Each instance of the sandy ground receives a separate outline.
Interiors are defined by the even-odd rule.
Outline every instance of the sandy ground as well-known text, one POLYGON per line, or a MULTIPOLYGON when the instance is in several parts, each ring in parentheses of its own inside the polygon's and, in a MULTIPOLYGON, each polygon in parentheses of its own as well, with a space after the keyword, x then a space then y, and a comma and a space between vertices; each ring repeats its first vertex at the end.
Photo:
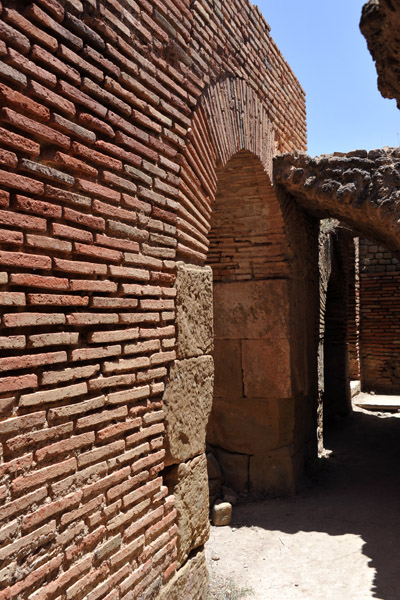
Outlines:
POLYGON ((212 527, 210 540, 206 547, 211 583, 210 599, 295 600, 366 600, 372 598, 383 600, 400 600, 400 416, 387 413, 374 413, 356 408, 353 415, 334 424, 325 433, 325 447, 334 451, 315 478, 307 480, 296 497, 242 503, 234 507, 233 520, 229 527, 212 527))

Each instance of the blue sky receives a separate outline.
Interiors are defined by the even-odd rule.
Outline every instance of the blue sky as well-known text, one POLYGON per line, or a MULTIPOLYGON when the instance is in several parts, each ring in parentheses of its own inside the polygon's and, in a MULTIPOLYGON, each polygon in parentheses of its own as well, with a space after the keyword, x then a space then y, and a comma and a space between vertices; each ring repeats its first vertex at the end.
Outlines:
POLYGON ((383 99, 377 89, 377 77, 375 66, 364 39, 359 30, 359 21, 364 0, 254 0, 271 27, 271 34, 305 90, 307 95, 308 135, 308 151, 312 156, 337 151, 345 152, 361 148, 370 149, 386 146, 400 146, 400 113, 394 100, 383 99))

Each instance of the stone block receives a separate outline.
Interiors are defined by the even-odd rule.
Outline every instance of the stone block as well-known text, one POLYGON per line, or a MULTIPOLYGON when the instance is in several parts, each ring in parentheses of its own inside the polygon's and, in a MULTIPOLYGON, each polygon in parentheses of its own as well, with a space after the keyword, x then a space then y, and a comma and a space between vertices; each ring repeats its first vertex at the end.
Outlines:
POLYGON ((216 339, 274 339, 278 337, 289 337, 290 320, 289 299, 289 282, 285 280, 274 279, 274 280, 236 282, 228 283, 214 283, 214 327, 216 339))
POLYGON ((214 397, 231 398, 239 398, 243 396, 242 368, 241 361, 241 342, 238 340, 216 340, 214 342, 215 383, 214 392, 214 397))
POLYGON ((218 501, 214 506, 212 512, 212 518, 214 526, 226 526, 230 524, 232 516, 232 505, 228 502, 218 501))
POLYGON ((183 462, 205 451, 206 428, 212 405, 214 365, 212 356, 205 356, 201 357, 175 361, 169 372, 169 378, 166 384, 163 400, 165 414, 166 446, 166 464, 171 464, 183 462))
POLYGON ((213 407, 207 427, 207 441, 212 445, 224 448, 231 452, 249 454, 257 454, 289 444, 293 442, 295 425, 295 404, 293 399, 272 399, 254 398, 227 399, 214 398, 213 407))
POLYGON ((199 549, 188 560, 175 574, 168 584, 160 590, 156 600, 207 600, 208 596, 209 577, 207 569, 204 549, 199 549))
POLYGON ((278 338, 271 340, 242 340, 242 363, 244 387, 244 394, 246 397, 261 398, 288 398, 292 396, 291 375, 291 358, 290 345, 288 339, 278 338))
POLYGON ((281 495, 290 495, 295 493, 296 487, 303 471, 303 451, 293 455, 293 449, 291 445, 286 447, 267 452, 265 455, 255 456, 250 458, 249 478, 250 480, 250 492, 255 496, 268 494, 281 495))
POLYGON ((165 476, 165 481, 170 493, 175 496, 175 507, 177 511, 177 562, 179 566, 183 564, 193 549, 197 548, 205 543, 209 536, 209 495, 206 456, 202 454, 187 462, 167 469, 165 476))
POLYGON ((176 290, 177 294, 176 299, 177 354, 178 358, 188 358, 211 353, 213 345, 213 275, 210 267, 201 267, 178 262, 177 267, 176 290))
POLYGON ((238 492, 246 491, 248 489, 249 463, 250 456, 245 454, 231 453, 219 448, 216 450, 219 463, 220 463, 223 476, 224 483, 228 485, 238 492))

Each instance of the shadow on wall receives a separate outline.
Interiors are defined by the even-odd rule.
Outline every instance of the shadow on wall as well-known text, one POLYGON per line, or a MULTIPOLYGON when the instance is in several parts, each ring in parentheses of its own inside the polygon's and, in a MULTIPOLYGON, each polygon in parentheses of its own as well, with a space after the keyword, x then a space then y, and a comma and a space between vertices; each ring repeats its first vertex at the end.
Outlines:
MULTIPOLYGON (((354 412, 350 417, 331 425, 326 434, 326 446, 334 451, 327 467, 318 476, 319 484, 308 489, 295 498, 248 504, 235 509, 233 527, 257 526, 267 530, 294 534, 300 532, 323 532, 331 536, 341 536, 348 534, 359 535, 364 542, 362 553, 369 558, 368 568, 376 571, 370 597, 388 600, 398 600, 400 577, 398 547, 400 536, 400 472, 398 467, 400 456, 400 418, 390 417, 385 418, 361 412, 354 412)), ((326 555, 324 568, 329 569, 329 562, 333 558, 326 555)), ((347 560, 353 561, 350 555, 347 560)))

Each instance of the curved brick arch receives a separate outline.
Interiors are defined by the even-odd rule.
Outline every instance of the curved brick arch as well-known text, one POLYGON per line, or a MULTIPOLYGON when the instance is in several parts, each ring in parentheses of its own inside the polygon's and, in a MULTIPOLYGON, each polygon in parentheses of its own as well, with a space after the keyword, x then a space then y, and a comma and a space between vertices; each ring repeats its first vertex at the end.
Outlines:
MULTIPOLYGON (((180 175, 180 207, 178 207, 178 254, 182 259, 204 264, 208 249, 208 235, 211 224, 212 207, 217 191, 218 183, 226 165, 236 154, 246 152, 257 158, 265 175, 265 182, 261 182, 262 176, 260 169, 257 175, 261 185, 272 186, 273 158, 277 148, 282 142, 277 139, 279 135, 274 131, 266 106, 250 85, 241 79, 229 77, 206 89, 193 116, 186 145, 180 157, 181 168, 180 175)), ((276 201, 282 200, 275 195, 276 201)), ((284 214, 286 208, 281 207, 284 214)))

